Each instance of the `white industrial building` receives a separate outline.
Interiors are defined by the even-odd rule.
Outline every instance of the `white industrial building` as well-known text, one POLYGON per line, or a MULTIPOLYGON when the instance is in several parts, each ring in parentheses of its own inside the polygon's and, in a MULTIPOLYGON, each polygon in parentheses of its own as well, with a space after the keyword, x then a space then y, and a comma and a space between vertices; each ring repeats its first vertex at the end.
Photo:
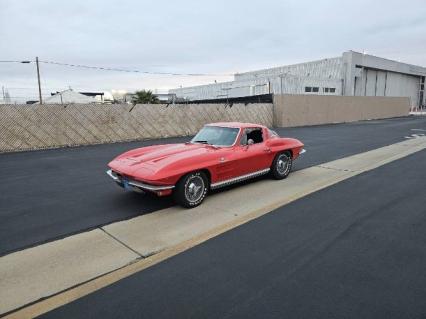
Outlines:
POLYGON ((235 74, 234 81, 174 89, 169 91, 177 97, 190 101, 231 98, 269 94, 307 94, 330 95, 363 96, 409 96, 412 106, 426 105, 424 91, 426 71, 425 67, 418 66, 351 51, 343 52, 343 56, 298 64, 235 74))
MULTIPOLYGON (((76 103, 85 104, 96 103, 97 101, 94 97, 85 95, 74 91, 71 88, 66 90, 54 93, 50 97, 43 99, 43 104, 71 104, 76 103)), ((37 104, 39 103, 38 101, 37 104)))

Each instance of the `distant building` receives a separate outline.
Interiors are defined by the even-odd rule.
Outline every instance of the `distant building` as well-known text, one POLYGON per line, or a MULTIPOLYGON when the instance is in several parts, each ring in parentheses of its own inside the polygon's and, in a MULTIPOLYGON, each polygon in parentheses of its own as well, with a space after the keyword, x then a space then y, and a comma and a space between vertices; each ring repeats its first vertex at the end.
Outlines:
POLYGON ((412 106, 418 106, 426 104, 424 90, 425 84, 426 68, 351 51, 343 53, 340 57, 330 58, 316 61, 235 74, 234 81, 173 89, 169 91, 179 99, 184 99, 188 101, 234 98, 270 94, 306 94, 329 95, 364 96, 409 96, 412 106))
POLYGON ((43 104, 70 104, 74 103, 85 104, 96 103, 98 102, 94 97, 90 96, 77 92, 76 92, 71 89, 67 89, 69 90, 59 91, 61 92, 52 93, 52 96, 47 98, 43 99, 43 104))
POLYGON ((0 99, 0 104, 11 104, 11 100, 9 92, 7 89, 8 88, 2 87, 2 99, 0 99))
POLYGON ((170 103, 174 101, 175 101, 175 94, 167 93, 154 93, 155 97, 156 95, 157 97, 161 103, 170 103))
POLYGON ((100 103, 104 103, 105 102, 104 97, 104 92, 78 92, 83 95, 95 98, 96 101, 100 103))
MULTIPOLYGON (((160 103, 166 104, 168 103, 172 103, 176 101, 176 95, 172 93, 153 93, 158 99, 160 103)), ((125 93, 123 97, 123 102, 126 103, 132 103, 133 98, 135 95, 135 93, 125 93)))

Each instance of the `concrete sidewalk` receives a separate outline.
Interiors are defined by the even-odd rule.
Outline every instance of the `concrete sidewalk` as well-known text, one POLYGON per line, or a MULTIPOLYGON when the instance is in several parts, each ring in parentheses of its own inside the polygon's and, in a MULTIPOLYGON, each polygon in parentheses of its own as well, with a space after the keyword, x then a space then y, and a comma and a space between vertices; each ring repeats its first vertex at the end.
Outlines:
MULTIPOLYGON (((194 238, 188 248, 273 210, 292 201, 356 175, 404 157, 426 148, 426 137, 418 137, 402 142, 298 171, 291 174, 288 179, 280 181, 263 180, 208 196, 202 206, 189 210, 173 207, 106 226, 92 231, 79 234, 60 240, 0 257, 0 313, 5 313, 73 287, 162 251, 167 251, 194 238)), ((76 299, 82 296, 77 294, 72 298, 76 299)), ((52 309, 60 305, 51 305, 52 309)))

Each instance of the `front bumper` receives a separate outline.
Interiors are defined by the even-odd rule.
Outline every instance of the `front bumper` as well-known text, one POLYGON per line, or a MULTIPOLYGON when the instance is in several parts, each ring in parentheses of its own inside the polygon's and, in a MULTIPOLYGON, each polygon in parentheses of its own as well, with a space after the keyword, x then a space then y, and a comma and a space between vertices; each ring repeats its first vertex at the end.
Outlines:
POLYGON ((109 176, 117 183, 121 186, 127 185, 140 190, 144 191, 148 191, 157 193, 157 194, 163 192, 167 193, 172 190, 175 186, 173 185, 154 185, 143 183, 142 182, 130 179, 123 179, 123 177, 110 169, 110 170, 106 171, 107 175, 109 176))

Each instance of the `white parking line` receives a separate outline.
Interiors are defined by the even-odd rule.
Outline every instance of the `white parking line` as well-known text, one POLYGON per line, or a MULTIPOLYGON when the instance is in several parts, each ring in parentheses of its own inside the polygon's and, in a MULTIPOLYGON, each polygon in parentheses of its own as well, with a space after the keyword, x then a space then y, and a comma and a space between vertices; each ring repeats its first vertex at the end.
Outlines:
POLYGON ((425 136, 425 134, 421 133, 419 134, 411 134, 410 136, 406 136, 403 138, 410 139, 417 138, 425 136))

